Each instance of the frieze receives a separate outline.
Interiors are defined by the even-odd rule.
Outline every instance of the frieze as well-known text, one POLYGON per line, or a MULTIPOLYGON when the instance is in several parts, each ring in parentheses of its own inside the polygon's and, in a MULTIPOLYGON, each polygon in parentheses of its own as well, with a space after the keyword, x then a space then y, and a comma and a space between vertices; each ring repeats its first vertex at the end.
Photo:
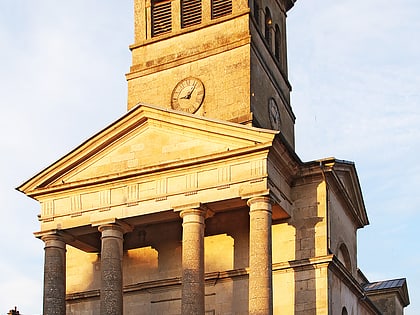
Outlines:
MULTIPOLYGON (((42 202, 42 214, 40 220, 47 223, 52 219, 67 216, 71 218, 82 216, 84 213, 103 212, 122 207, 139 208, 141 203, 152 201, 160 202, 175 198, 207 198, 213 199, 219 196, 212 192, 207 196, 203 197, 202 192, 207 191, 226 191, 219 198, 237 198, 244 188, 239 189, 245 185, 247 191, 252 190, 254 185, 258 185, 259 189, 265 185, 267 158, 242 161, 228 165, 219 165, 208 169, 198 168, 194 171, 186 169, 184 174, 180 174, 179 171, 167 174, 167 176, 154 179, 148 177, 137 183, 127 183, 117 186, 111 182, 113 187, 101 186, 98 191, 79 192, 73 195, 42 202)), ((164 207, 168 207, 167 202, 164 207)), ((146 214, 142 212, 138 214, 146 214)))

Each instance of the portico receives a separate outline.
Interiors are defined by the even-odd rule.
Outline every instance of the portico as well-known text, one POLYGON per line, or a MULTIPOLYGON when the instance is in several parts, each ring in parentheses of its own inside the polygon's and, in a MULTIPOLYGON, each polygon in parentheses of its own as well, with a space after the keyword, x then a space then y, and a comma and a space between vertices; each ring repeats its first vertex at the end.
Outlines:
MULTIPOLYGON (((275 194, 275 181, 269 183, 267 170, 268 156, 276 133, 228 123, 199 119, 187 114, 159 109, 149 106, 139 106, 120 121, 101 132, 70 154, 23 185, 20 189, 41 202, 41 231, 35 234, 46 242, 45 275, 50 275, 52 270, 58 271, 54 277, 45 282, 45 301, 52 299, 63 309, 65 302, 63 291, 65 283, 65 245, 75 247, 85 253, 100 254, 97 270, 100 275, 99 285, 101 314, 123 314, 123 296, 128 284, 124 284, 124 251, 148 246, 158 250, 160 261, 165 255, 162 246, 157 244, 152 233, 142 238, 140 230, 173 222, 182 229, 181 244, 181 267, 178 271, 178 279, 166 280, 179 287, 182 314, 201 314, 205 311, 206 280, 210 275, 205 273, 205 252, 206 218, 233 216, 233 212, 248 213, 249 241, 240 240, 244 245, 234 245, 239 248, 249 247, 249 264, 242 265, 247 269, 235 269, 238 277, 249 276, 250 314, 260 314, 251 310, 254 305, 264 306, 265 315, 272 311, 271 254, 271 216, 288 217, 283 206, 269 198, 273 193, 276 200, 283 200, 275 194), (197 155, 182 160, 183 152, 192 140, 197 155), (226 132, 217 132, 218 141, 214 143, 205 142, 206 133, 212 133, 224 127, 226 132), (171 144, 157 148, 149 140, 149 133, 161 137, 158 142, 171 144), (125 165, 125 172, 113 172, 116 167, 112 164, 125 165), (135 147, 142 148, 142 159, 136 159, 135 147), (172 128, 171 139, 167 132, 160 124, 172 128), (169 161, 157 167, 155 163, 164 158, 169 161), (147 155, 153 156, 153 163, 148 164, 147 155), (166 122, 160 121, 163 112, 166 122), (91 178, 92 173, 98 174, 95 178, 91 178), (272 202, 277 206, 272 210, 272 202), (182 133, 178 132, 182 124, 182 133)), ((165 245, 176 254, 177 245, 165 245)), ((220 229, 228 231, 228 225, 236 225, 233 221, 220 229)))

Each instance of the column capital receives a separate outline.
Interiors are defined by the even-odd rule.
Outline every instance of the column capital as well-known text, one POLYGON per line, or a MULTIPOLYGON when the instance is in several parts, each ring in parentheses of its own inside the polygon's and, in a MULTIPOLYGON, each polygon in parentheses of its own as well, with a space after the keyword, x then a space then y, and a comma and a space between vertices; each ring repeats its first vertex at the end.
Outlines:
POLYGON ((181 218, 183 218, 187 215, 198 215, 204 217, 202 218, 206 218, 206 210, 198 209, 192 208, 194 209, 185 209, 181 211, 180 212, 179 214, 181 218))
POLYGON ((121 220, 115 220, 117 219, 113 220, 100 222, 91 223, 93 227, 97 227, 99 232, 101 232, 101 233, 106 230, 117 230, 124 234, 133 231, 133 226, 121 220))
POLYGON ((275 204, 274 200, 272 199, 268 196, 258 196, 250 198, 247 200, 247 204, 251 209, 251 207, 257 209, 266 209, 271 208, 272 205, 275 204))
POLYGON ((184 218, 185 215, 190 214, 194 214, 202 216, 206 219, 213 216, 214 214, 215 213, 204 204, 197 202, 198 203, 194 203, 181 205, 174 206, 173 209, 175 212, 179 212, 180 218, 184 218))
POLYGON ((58 233, 54 233, 49 234, 45 234, 39 237, 42 241, 46 242, 52 240, 56 240, 60 241, 65 242, 65 237, 62 235, 58 233))
POLYGON ((198 209, 202 209, 203 205, 203 204, 199 202, 195 202, 193 203, 183 204, 173 205, 172 207, 175 213, 176 212, 181 212, 184 210, 198 209))
POLYGON ((53 229, 55 230, 42 231, 34 233, 35 237, 39 238, 40 239, 45 243, 45 247, 54 247, 65 248, 66 244, 67 244, 74 241, 76 239, 72 235, 65 232, 61 230, 53 229))
POLYGON ((246 187, 243 187, 240 191, 240 195, 241 199, 246 200, 262 197, 269 197, 270 193, 270 189, 266 188, 267 189, 256 190, 250 189, 246 189, 246 187))

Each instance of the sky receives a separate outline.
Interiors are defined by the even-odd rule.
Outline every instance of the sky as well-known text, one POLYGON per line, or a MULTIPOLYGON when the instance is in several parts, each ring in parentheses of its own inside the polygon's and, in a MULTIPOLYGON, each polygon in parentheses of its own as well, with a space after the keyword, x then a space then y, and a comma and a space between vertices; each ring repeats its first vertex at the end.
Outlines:
MULTIPOLYGON (((420 222, 417 207, 420 203, 420 163, 420 105, 420 2, 416 0, 385 1, 381 0, 298 0, 288 15, 288 42, 289 76, 293 88, 292 105, 296 118, 296 151, 304 162, 333 156, 339 159, 355 161, 370 223, 358 232, 358 266, 371 281, 407 277, 411 303, 405 314, 420 314, 420 246, 417 238, 420 222)), ((92 0, 57 1, 53 0, 2 0, 0 4, 0 212, 3 222, 0 232, 0 268, 2 275, 0 282, 0 314, 5 314, 16 305, 23 315, 42 314, 43 243, 31 234, 39 229, 37 215, 40 211, 38 204, 14 189, 126 112, 127 86, 124 75, 128 72, 131 60, 128 46, 133 43, 133 18, 132 1, 110 0, 106 1, 92 0)))

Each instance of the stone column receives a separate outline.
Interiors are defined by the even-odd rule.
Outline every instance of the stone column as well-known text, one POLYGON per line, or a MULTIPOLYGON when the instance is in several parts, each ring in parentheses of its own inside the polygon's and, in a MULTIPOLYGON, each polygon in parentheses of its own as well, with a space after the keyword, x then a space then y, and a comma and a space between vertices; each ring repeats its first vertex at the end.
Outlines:
POLYGON ((203 315, 205 311, 205 305, 204 298, 205 294, 204 273, 204 224, 206 212, 205 210, 195 209, 188 209, 181 211, 180 215, 183 220, 182 260, 182 298, 181 315, 203 315))
POLYGON ((272 217, 272 212, 270 198, 266 197, 256 197, 248 200, 247 204, 250 208, 250 242, 249 265, 249 315, 269 315, 273 314, 272 281, 272 233, 271 229, 272 217))
POLYGON ((114 223, 99 225, 98 230, 102 233, 101 242, 101 278, 100 301, 100 315, 123 315, 123 292, 122 269, 123 245, 123 237, 124 231, 122 227, 114 223))
POLYGON ((45 244, 44 251, 45 249, 44 270, 44 285, 43 308, 43 315, 66 315, 66 303, 65 299, 66 293, 66 245, 64 239, 60 236, 56 234, 52 234, 50 235, 45 235, 41 237, 45 244))

